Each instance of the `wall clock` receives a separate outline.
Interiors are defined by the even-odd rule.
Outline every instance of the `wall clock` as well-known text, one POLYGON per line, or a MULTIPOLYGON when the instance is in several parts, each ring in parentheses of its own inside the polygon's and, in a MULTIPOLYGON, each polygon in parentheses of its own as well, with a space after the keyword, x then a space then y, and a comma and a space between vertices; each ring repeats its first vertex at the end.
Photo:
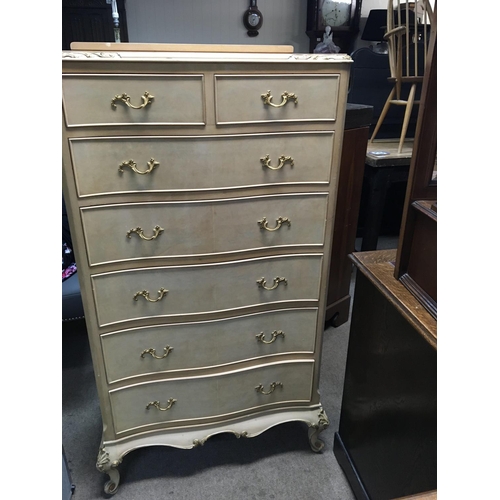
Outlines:
POLYGON ((351 9, 352 3, 348 0, 341 1, 331 0, 324 0, 321 9, 321 14, 324 24, 333 27, 345 26, 349 24, 351 16, 351 9))
POLYGON ((263 17, 260 11, 257 6, 257 0, 251 0, 249 7, 245 12, 243 16, 243 22, 247 30, 247 34, 253 37, 259 34, 258 30, 262 27, 263 21, 263 17))
POLYGON ((322 39, 326 26, 330 26, 332 30, 334 42, 341 48, 341 52, 348 53, 352 51, 354 45, 354 41, 359 31, 359 23, 362 0, 308 0, 307 9, 307 18, 306 33, 310 39, 310 53, 322 39))

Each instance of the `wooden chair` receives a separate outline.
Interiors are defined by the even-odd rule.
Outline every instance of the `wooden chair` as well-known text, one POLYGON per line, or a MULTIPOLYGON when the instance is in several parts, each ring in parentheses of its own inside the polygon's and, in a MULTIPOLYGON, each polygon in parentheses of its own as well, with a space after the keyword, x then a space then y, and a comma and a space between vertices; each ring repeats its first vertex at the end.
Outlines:
POLYGON ((384 37, 388 44, 388 52, 391 75, 388 79, 393 85, 369 142, 374 140, 386 116, 391 104, 406 106, 398 149, 398 153, 401 153, 414 104, 420 104, 420 101, 415 99, 418 85, 422 85, 427 57, 431 29, 435 23, 435 10, 431 6, 429 0, 417 0, 413 9, 410 9, 409 3, 402 3, 398 0, 388 0, 387 17, 387 28, 384 37), (405 91, 409 84, 410 87, 407 98, 403 98, 402 90, 405 85, 405 91))

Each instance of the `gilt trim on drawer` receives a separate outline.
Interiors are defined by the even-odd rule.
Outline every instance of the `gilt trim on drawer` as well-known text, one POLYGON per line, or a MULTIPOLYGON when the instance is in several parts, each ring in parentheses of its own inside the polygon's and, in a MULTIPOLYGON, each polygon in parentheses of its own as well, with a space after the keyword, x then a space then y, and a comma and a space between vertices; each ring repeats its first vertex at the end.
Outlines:
POLYGON ((253 367, 236 369, 205 375, 198 375, 143 382, 109 390, 112 410, 117 437, 127 432, 157 427, 171 426, 196 421, 203 422, 214 418, 227 419, 240 415, 278 406, 284 407, 289 405, 306 404, 311 403, 314 375, 315 361, 310 359, 299 359, 291 361, 282 361, 258 365, 253 367), (158 393, 164 398, 175 398, 176 403, 171 412, 149 412, 144 409, 149 401, 154 399, 158 393), (277 390, 271 395, 258 394, 255 390, 255 385, 272 382, 273 378, 280 378, 283 385, 283 391, 277 390), (128 412, 122 411, 122 406, 129 408, 128 412), (144 408, 140 404, 144 398, 144 408))
POLYGON ((304 131, 300 132, 277 132, 242 134, 158 136, 146 135, 72 138, 68 139, 78 198, 136 193, 185 192, 210 192, 228 189, 239 189, 269 186, 315 185, 328 186, 330 179, 330 171, 333 159, 335 131, 304 131), (160 164, 149 175, 136 175, 131 171, 119 172, 120 163, 131 159, 144 165, 153 156, 160 164), (287 163, 279 170, 271 170, 265 167, 260 159, 269 153, 273 160, 276 164, 280 154, 294 157, 293 167, 287 163), (192 175, 201 171, 204 175, 192 175))
POLYGON ((93 267, 104 264, 142 260, 149 261, 165 258, 215 256, 271 249, 322 247, 324 243, 328 196, 328 192, 317 192, 252 196, 206 200, 129 203, 89 206, 80 209, 89 265, 93 267), (261 227, 262 216, 271 219, 285 216, 289 224, 272 231, 266 231, 261 227), (151 234, 159 227, 149 241, 129 234, 131 230, 143 229, 151 234), (100 244, 106 239, 107 245, 100 244))
POLYGON ((326 73, 316 74, 294 73, 290 74, 268 74, 228 75, 214 74, 215 110, 215 120, 217 125, 244 125, 264 123, 276 123, 337 122, 338 92, 333 89, 340 87, 340 74, 334 73, 330 74, 326 73), (265 104, 270 102, 268 92, 275 96, 273 100, 282 101, 278 106, 265 104))
POLYGON ((62 78, 63 84, 63 112, 67 128, 84 127, 134 126, 206 126, 205 78, 203 74, 76 74, 64 74, 62 78), (148 95, 140 109, 132 109, 117 99, 122 94, 129 95, 136 105, 141 103, 141 96, 148 95))
POLYGON ((219 263, 139 268, 95 274, 91 276, 92 286, 98 322, 101 327, 145 320, 157 320, 161 318, 204 316, 219 312, 241 314, 253 308, 274 307, 279 304, 291 304, 317 306, 320 289, 323 254, 312 253, 264 257, 219 263), (155 294, 162 286, 170 291, 163 300, 153 304, 146 301, 134 301, 133 297, 136 292, 144 289, 155 294), (259 287, 257 283, 263 276, 271 280, 276 276, 285 276, 289 285, 273 290, 265 290, 259 287), (233 293, 237 285, 238 293, 233 293))
POLYGON ((129 379, 142 378, 159 374, 174 374, 178 372, 197 371, 226 366, 249 361, 266 360, 281 356, 293 355, 302 357, 314 355, 316 347, 316 337, 318 308, 288 308, 213 320, 197 321, 158 325, 117 330, 100 335, 100 339, 106 367, 106 377, 109 383, 123 382, 129 379), (166 356, 160 360, 141 357, 144 348, 153 349, 162 353, 167 345, 171 348, 166 356), (258 336, 271 334, 276 328, 283 332, 283 337, 271 344, 265 345, 258 341, 258 336))

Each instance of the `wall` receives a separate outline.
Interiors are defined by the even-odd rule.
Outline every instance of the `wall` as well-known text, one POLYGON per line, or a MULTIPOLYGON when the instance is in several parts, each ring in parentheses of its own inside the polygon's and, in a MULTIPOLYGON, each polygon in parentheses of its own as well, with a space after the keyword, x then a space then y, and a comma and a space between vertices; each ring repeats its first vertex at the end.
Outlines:
POLYGON ((257 37, 248 37, 242 21, 244 12, 249 6, 249 0, 126 0, 127 23, 130 42, 173 43, 197 43, 294 45, 294 52, 308 52, 309 40, 305 33, 306 23, 307 0, 259 0, 257 4, 263 15, 264 22, 257 37))
MULTIPOLYGON (((296 53, 309 52, 309 39, 305 33, 306 24, 307 0, 258 0, 257 5, 263 14, 264 22, 258 36, 253 38, 248 36, 242 22, 243 15, 249 4, 247 0, 126 0, 125 4, 127 15, 129 42, 174 43, 200 43, 293 45, 296 53)), ((360 31, 355 43, 355 48, 369 46, 371 42, 360 40, 370 9, 387 9, 387 0, 362 0, 360 31)))

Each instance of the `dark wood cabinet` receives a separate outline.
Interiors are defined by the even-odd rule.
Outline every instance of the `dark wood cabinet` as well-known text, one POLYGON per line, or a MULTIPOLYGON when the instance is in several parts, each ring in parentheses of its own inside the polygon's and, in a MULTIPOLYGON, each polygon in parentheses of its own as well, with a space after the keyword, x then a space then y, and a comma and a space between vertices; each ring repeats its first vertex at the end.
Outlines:
POLYGON ((335 436, 334 453, 349 482, 357 500, 387 500, 437 489, 437 328, 436 321, 394 275, 395 249, 353 254, 357 272, 339 430, 335 436))
POLYGON ((330 267, 325 322, 335 326, 339 326, 348 320, 351 300, 350 293, 350 285, 352 273, 352 263, 348 255, 355 251, 355 243, 365 167, 366 151, 370 125, 373 112, 373 106, 347 103, 344 134, 338 185, 337 200, 334 224, 334 232, 337 236, 332 243, 331 262, 330 267))
MULTIPOLYGON (((62 5, 62 50, 69 50, 71 42, 115 42, 113 21, 112 16, 112 6, 104 0, 63 0, 62 5)), ((117 5, 119 17, 120 34, 121 42, 128 42, 128 37, 125 4, 125 0, 117 0, 117 5)))

